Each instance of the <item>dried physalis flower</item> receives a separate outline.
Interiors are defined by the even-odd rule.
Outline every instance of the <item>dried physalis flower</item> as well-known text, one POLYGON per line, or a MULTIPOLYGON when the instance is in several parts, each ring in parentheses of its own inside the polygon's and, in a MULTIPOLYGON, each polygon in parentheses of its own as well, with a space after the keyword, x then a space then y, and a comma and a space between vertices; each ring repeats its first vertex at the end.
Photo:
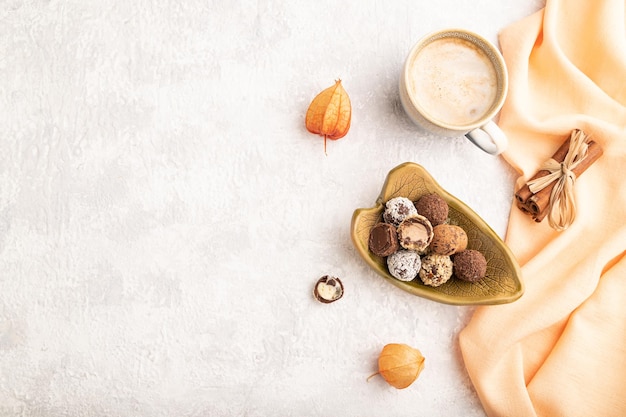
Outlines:
POLYGON ((318 280, 314 288, 314 295, 317 300, 323 303, 331 303, 340 299, 343 295, 344 288, 342 282, 336 277, 325 275, 318 280))
POLYGON ((425 360, 420 351, 405 344, 386 344, 380 354, 378 361, 379 371, 368 378, 368 380, 375 375, 379 374, 392 386, 398 389, 404 389, 413 383, 417 378, 423 369, 425 360))
POLYGON ((337 80, 335 85, 324 90, 315 97, 308 108, 305 121, 307 130, 312 133, 318 134, 324 137, 324 150, 326 153, 326 139, 336 140, 345 136, 348 132, 351 122, 351 105, 349 97, 347 93, 341 84, 341 80, 337 80))

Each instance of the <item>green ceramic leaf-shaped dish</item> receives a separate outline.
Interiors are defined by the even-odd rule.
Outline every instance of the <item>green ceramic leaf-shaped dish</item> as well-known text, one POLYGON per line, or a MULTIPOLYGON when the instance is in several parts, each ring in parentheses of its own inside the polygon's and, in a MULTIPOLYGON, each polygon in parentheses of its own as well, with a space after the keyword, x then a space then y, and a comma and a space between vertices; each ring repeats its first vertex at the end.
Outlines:
POLYGON ((390 171, 374 208, 358 208, 353 214, 351 228, 351 238, 361 257, 380 275, 402 289, 415 295, 443 303, 457 305, 481 305, 510 303, 522 296, 524 290, 518 263, 509 249, 500 238, 472 209, 439 186, 427 171, 416 163, 404 163, 390 171), (487 260, 487 273, 484 279, 476 283, 470 283, 453 278, 439 287, 432 287, 424 285, 419 278, 409 282, 399 281, 389 274, 385 259, 374 255, 368 249, 368 240, 371 227, 382 219, 384 203, 393 197, 404 196, 416 202, 422 195, 436 193, 446 200, 449 206, 449 222, 463 228, 468 236, 468 249, 480 250, 487 260))

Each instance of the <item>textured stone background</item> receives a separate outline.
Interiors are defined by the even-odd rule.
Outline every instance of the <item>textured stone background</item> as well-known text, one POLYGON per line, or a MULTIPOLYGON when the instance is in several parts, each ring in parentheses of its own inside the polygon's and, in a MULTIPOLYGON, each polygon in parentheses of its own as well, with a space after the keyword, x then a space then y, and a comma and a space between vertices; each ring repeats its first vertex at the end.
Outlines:
POLYGON ((398 102, 397 83, 404 57, 414 42, 428 31, 452 26, 465 27, 496 41, 498 30, 544 6, 542 1, 498 1, 295 1, 0 0, 0 416, 380 416, 483 416, 483 412, 463 368, 456 337, 473 309, 438 304, 402 292, 370 271, 350 244, 349 227, 353 209, 372 206, 388 170, 405 161, 415 161, 426 167, 441 185, 474 208, 500 235, 504 235, 515 175, 501 160, 484 154, 462 138, 446 139, 423 135, 407 120, 398 102), (306 132, 303 119, 311 98, 341 77, 353 104, 352 129, 343 140, 330 142, 325 156, 321 139, 306 132), (393 342, 408 343, 423 350, 427 365, 419 381, 399 392, 377 377, 367 382, 383 344, 393 342), (314 282, 323 274, 340 275, 346 287, 346 297, 332 305, 320 305, 310 296, 314 282))

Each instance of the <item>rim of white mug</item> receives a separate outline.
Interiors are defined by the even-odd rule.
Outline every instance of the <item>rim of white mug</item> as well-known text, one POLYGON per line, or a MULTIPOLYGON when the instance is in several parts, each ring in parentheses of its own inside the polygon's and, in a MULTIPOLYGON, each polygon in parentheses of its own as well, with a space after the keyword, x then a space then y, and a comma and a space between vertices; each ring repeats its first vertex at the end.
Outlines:
POLYGON ((434 31, 425 35, 418 40, 411 49, 407 57, 403 70, 403 80, 408 98, 413 106, 417 109, 421 116, 434 125, 452 131, 464 131, 468 132, 485 124, 496 116, 504 104, 508 91, 508 71, 503 56, 495 45, 484 37, 470 30, 458 28, 448 28, 434 31), (502 68, 502 71, 496 71, 502 74, 502 93, 492 105, 489 111, 476 121, 469 124, 461 125, 456 125, 443 122, 430 116, 427 110, 420 105, 409 92, 409 64, 419 51, 432 42, 446 37, 445 34, 461 33, 474 38, 490 49, 494 58, 502 68))

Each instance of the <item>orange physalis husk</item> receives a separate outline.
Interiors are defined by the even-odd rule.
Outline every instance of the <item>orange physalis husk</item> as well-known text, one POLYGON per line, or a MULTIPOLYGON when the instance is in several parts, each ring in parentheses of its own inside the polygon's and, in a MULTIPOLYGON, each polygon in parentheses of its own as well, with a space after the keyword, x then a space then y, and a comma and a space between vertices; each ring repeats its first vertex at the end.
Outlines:
POLYGON ((341 80, 337 80, 333 86, 324 90, 315 97, 308 108, 305 121, 307 130, 312 133, 318 134, 324 137, 324 150, 326 154, 326 139, 336 140, 345 136, 348 132, 351 122, 351 105, 349 97, 347 93, 341 84, 341 80))
POLYGON ((398 389, 404 389, 413 383, 417 378, 423 369, 425 360, 420 351, 405 344, 386 344, 380 354, 378 361, 379 371, 367 379, 379 374, 392 386, 398 389))

